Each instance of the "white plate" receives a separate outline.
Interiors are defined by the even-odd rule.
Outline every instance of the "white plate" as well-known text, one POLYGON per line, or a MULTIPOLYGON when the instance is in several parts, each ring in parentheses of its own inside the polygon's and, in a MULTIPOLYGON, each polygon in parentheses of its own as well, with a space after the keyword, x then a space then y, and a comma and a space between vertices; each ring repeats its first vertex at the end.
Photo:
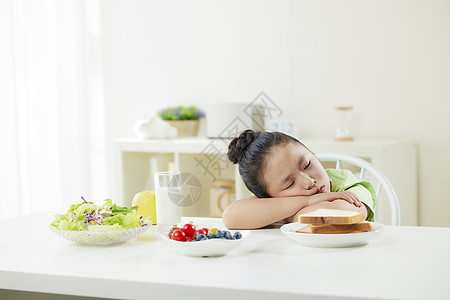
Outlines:
MULTIPOLYGON (((237 240, 215 239, 210 239, 201 241, 189 242, 184 242, 171 240, 166 234, 160 234, 161 237, 169 244, 180 252, 188 256, 202 257, 215 256, 221 256, 225 255, 239 246, 249 235, 251 231, 246 230, 242 231, 238 231, 242 234, 242 238, 237 240)), ((229 231, 233 234, 236 231, 229 231)))
POLYGON ((79 244, 86 245, 111 245, 121 243, 138 236, 148 229, 151 225, 151 224, 141 227, 126 229, 102 230, 71 231, 58 230, 58 229, 50 225, 49 227, 52 232, 65 239, 79 244))
POLYGON ((282 225, 280 229, 287 237, 304 246, 315 247, 348 247, 364 245, 368 243, 370 239, 378 235, 383 230, 383 226, 382 224, 371 222, 373 231, 360 233, 338 234, 321 234, 299 233, 295 231, 307 225, 296 222, 282 225))

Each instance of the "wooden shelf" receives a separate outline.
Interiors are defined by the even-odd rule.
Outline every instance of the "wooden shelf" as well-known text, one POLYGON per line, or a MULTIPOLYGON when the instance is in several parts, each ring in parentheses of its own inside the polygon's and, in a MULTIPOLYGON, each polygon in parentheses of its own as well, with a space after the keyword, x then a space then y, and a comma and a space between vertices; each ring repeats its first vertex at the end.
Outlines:
MULTIPOLYGON (((178 139, 158 139, 152 140, 120 139, 115 142, 114 169, 112 181, 115 185, 114 198, 124 205, 131 205, 132 198, 135 194, 148 188, 148 182, 152 182, 150 159, 156 159, 158 171, 167 171, 169 162, 174 162, 177 170, 190 173, 198 177, 202 185, 202 194, 198 202, 193 206, 184 209, 183 214, 189 216, 209 217, 209 191, 215 179, 231 179, 236 181, 236 199, 248 197, 250 193, 244 185, 240 177, 236 166, 229 162, 226 156, 229 140, 198 138, 180 138, 178 139)), ((402 225, 417 225, 417 169, 416 146, 409 140, 357 140, 349 142, 337 142, 333 140, 321 139, 307 139, 302 141, 312 152, 331 152, 344 153, 360 157, 367 160, 385 174, 394 187, 400 202, 402 225)), ((389 223, 388 216, 384 217, 380 210, 380 222, 389 223)))

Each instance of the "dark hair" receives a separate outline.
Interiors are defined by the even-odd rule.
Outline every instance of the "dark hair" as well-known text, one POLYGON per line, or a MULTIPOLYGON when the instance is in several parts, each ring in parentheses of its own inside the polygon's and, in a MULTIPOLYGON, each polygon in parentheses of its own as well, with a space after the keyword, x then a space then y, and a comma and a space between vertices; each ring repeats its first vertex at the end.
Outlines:
POLYGON ((239 164, 239 172, 247 188, 256 196, 260 198, 266 198, 271 196, 267 193, 263 175, 263 171, 265 166, 266 156, 271 153, 271 150, 273 146, 286 143, 297 143, 303 145, 302 143, 295 138, 286 134, 279 132, 257 132, 249 129, 244 131, 230 142, 227 155, 229 160, 234 164, 239 164))

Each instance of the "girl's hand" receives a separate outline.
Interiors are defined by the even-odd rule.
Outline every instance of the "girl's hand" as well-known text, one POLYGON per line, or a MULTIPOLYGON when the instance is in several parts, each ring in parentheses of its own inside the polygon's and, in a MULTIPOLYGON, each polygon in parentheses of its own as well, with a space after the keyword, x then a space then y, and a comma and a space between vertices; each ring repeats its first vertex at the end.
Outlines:
POLYGON ((357 196, 357 195, 352 192, 348 191, 345 191, 341 192, 333 192, 317 194, 310 196, 309 202, 309 206, 320 202, 327 201, 333 201, 339 199, 344 200, 356 206, 357 207, 361 207, 362 203, 357 196))
POLYGON ((346 201, 356 206, 357 207, 361 207, 362 203, 359 199, 357 195, 355 193, 348 191, 342 191, 344 192, 340 192, 336 193, 338 198, 335 199, 341 199, 346 201))

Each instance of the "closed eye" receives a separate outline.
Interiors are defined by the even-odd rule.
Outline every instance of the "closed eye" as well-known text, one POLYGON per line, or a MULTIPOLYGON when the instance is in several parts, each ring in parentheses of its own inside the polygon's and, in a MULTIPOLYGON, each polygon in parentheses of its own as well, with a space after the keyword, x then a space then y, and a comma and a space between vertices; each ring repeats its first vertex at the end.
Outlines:
POLYGON ((292 181, 292 183, 287 187, 285 188, 287 189, 291 188, 294 184, 295 182, 296 181, 292 181))
POLYGON ((305 166, 304 170, 305 170, 311 166, 311 162, 310 160, 306 166, 305 166))

